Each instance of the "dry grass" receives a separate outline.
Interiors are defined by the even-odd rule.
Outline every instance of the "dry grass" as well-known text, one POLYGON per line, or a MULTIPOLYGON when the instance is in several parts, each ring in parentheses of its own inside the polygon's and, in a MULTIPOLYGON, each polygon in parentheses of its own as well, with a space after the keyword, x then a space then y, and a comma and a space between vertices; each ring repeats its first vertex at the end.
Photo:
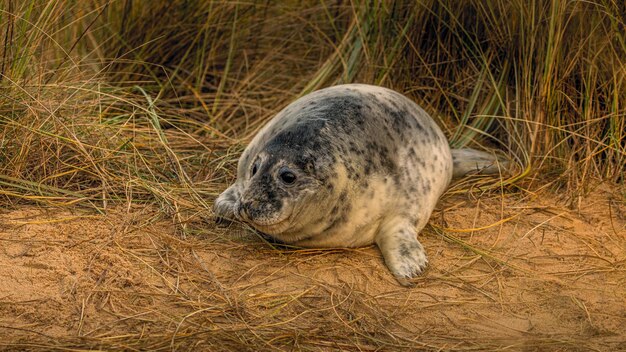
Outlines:
POLYGON ((284 4, 177 2, 90 1, 78 3, 62 1, 5 1, 0 20, 3 27, 0 123, 3 192, 10 203, 20 198, 53 204, 72 202, 102 208, 109 202, 158 201, 175 208, 182 198, 195 200, 183 206, 205 211, 199 189, 214 193, 224 185, 238 151, 259 127, 292 99, 314 89, 334 83, 360 81, 391 86, 413 97, 439 118, 455 146, 481 142, 505 150, 517 163, 520 171, 507 184, 540 171, 548 173, 575 198, 585 193, 598 177, 622 184, 626 161, 624 109, 626 40, 624 34, 624 7, 616 3, 556 2, 550 4, 518 2, 447 2, 358 5, 315 3, 300 7, 284 4))
POLYGON ((512 194, 471 200, 463 196, 447 196, 420 239, 429 252, 431 267, 413 290, 398 286, 383 265, 375 247, 345 250, 289 250, 276 248, 255 238, 250 231, 239 237, 235 229, 217 230, 196 221, 188 224, 199 231, 185 238, 157 211, 142 206, 108 211, 108 216, 91 216, 76 212, 22 208, 0 215, 4 254, 0 254, 0 268, 11 266, 13 270, 1 270, 0 330, 5 338, 0 345, 14 350, 192 350, 198 348, 206 350, 503 350, 621 350, 624 346, 626 256, 624 250, 626 227, 626 205, 615 192, 604 190, 586 199, 578 212, 552 205, 550 201, 512 194), (607 209, 614 213, 607 219, 607 209))
POLYGON ((37 255, 79 258, 75 273, 58 269, 63 293, 51 307, 64 312, 63 319, 21 310, 18 297, 0 295, 0 309, 18 320, 0 328, 12 348, 192 349, 197 342, 222 350, 293 349, 507 349, 613 348, 610 323, 598 322, 605 306, 620 304, 607 292, 624 284, 624 176, 626 169, 626 6, 620 1, 485 1, 303 2, 272 2, 0 0, 0 205, 7 213, 0 227, 9 267, 27 267, 34 261, 9 247, 43 243, 61 252, 37 255), (470 178, 455 185, 445 198, 444 213, 479 209, 485 198, 494 217, 447 225, 435 219, 427 247, 435 257, 431 274, 424 279, 422 290, 430 299, 396 288, 384 273, 376 250, 338 251, 284 251, 245 236, 212 228, 211 200, 233 179, 236 159, 251 136, 290 100, 315 89, 341 82, 368 82, 396 88, 419 102, 441 123, 453 146, 480 145, 500 149, 514 161, 514 171, 500 178, 470 178), (526 221, 531 208, 540 213, 554 205, 537 205, 549 193, 580 212, 567 215, 590 226, 602 222, 602 233, 575 232, 563 258, 531 239, 538 230, 566 234, 567 225, 552 229, 549 224, 571 210, 561 208, 549 217, 526 221), (552 304, 568 323, 551 336, 547 325, 517 326, 524 334, 503 333, 493 326, 521 324, 518 309, 544 314, 552 304), (601 193, 604 216, 595 221, 580 214, 601 181, 613 190, 601 193), (609 284, 598 295, 580 296, 572 289, 591 290, 578 284, 580 276, 609 284), (561 274, 550 271, 563 260, 571 266, 561 274), (529 282, 537 289, 536 296, 522 297, 529 282), (525 246, 533 246, 536 256, 525 253, 510 254, 525 246), (75 276, 76 286, 67 289, 64 279, 75 276), (47 218, 34 209, 56 209, 47 218), (502 245, 505 229, 516 235, 502 245), (416 327, 415 316, 433 321, 416 327), (527 203, 511 209, 511 197, 527 203), (54 234, 56 227, 81 235, 54 234), (460 292, 454 297, 444 294, 452 287, 460 292), (473 313, 467 322, 462 313, 468 309, 473 313), (41 217, 55 224, 36 224, 41 217), (23 211, 35 217, 21 220, 23 211), (333 269, 331 276, 315 275, 333 269), (500 306, 502 319, 493 307, 500 306))

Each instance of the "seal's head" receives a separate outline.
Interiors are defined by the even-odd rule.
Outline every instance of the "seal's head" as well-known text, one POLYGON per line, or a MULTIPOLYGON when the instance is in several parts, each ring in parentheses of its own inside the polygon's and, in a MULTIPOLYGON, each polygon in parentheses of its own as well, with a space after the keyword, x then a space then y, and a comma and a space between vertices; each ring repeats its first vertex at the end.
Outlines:
POLYGON ((336 146, 328 135, 328 119, 316 119, 304 118, 316 113, 308 108, 300 106, 303 102, 297 102, 284 110, 257 135, 244 151, 238 162, 237 181, 217 198, 214 209, 218 218, 234 219, 247 223, 256 229, 286 243, 294 243, 314 235, 317 229, 338 201, 337 188, 343 185, 343 177, 339 177, 336 146))
POLYGON ((307 224, 309 216, 317 212, 311 209, 312 205, 319 204, 316 199, 322 196, 320 189, 323 185, 323 181, 316 176, 314 160, 311 156, 288 153, 274 152, 270 149, 262 152, 253 157, 243 175, 240 199, 236 205, 235 216, 264 233, 271 235, 278 235, 288 229, 293 230, 307 224))

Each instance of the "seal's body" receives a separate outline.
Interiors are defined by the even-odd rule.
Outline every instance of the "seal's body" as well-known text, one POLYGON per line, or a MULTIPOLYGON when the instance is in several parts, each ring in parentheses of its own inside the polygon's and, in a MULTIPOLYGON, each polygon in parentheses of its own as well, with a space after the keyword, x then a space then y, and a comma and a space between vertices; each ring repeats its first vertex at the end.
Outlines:
POLYGON ((360 84, 347 84, 319 90, 295 101, 275 116, 255 137, 239 159, 236 182, 217 198, 214 209, 218 217, 243 221, 260 231, 286 243, 304 247, 356 247, 377 243, 387 265, 401 284, 409 284, 408 280, 422 272, 427 264, 426 255, 416 235, 426 224, 437 202, 452 178, 454 165, 462 168, 475 169, 493 164, 495 159, 485 153, 463 150, 464 163, 453 161, 453 154, 442 131, 425 111, 401 94, 385 88, 360 84))

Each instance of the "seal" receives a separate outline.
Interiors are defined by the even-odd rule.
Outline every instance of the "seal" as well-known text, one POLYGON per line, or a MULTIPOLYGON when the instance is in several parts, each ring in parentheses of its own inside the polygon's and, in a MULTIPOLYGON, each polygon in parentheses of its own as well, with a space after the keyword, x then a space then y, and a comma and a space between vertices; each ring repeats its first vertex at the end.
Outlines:
POLYGON ((497 159, 490 154, 469 149, 451 150, 443 132, 425 111, 406 97, 390 89, 362 84, 345 84, 322 89, 297 99, 281 111, 261 129, 239 158, 236 181, 216 198, 214 212, 218 219, 245 222, 257 230, 285 243, 303 247, 358 247, 376 243, 388 268, 401 285, 410 286, 412 279, 424 271, 428 262, 424 249, 416 237, 427 223, 436 204, 453 177, 475 170, 491 173, 498 171, 497 159))

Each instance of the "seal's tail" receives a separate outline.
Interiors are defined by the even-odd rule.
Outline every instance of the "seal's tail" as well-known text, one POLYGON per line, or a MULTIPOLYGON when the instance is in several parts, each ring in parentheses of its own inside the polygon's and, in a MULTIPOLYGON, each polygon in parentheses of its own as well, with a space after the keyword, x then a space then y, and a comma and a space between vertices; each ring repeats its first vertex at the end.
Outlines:
POLYGON ((456 178, 461 177, 471 172, 483 174, 499 174, 508 168, 509 163, 499 159, 493 154, 468 148, 464 148, 460 149, 452 149, 453 169, 453 177, 456 178))

